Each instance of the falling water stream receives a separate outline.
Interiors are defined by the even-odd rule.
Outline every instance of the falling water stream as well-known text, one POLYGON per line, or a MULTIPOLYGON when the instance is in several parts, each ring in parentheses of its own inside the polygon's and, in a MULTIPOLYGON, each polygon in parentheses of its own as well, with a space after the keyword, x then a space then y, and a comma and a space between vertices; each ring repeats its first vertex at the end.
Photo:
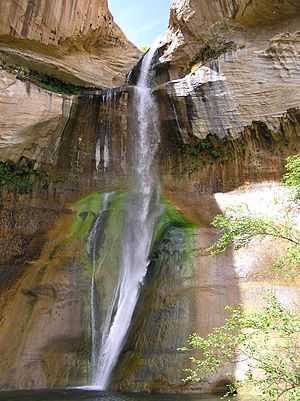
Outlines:
POLYGON ((151 93, 149 73, 151 68, 151 64, 156 48, 155 44, 144 57, 141 66, 140 76, 133 95, 133 103, 136 114, 137 124, 136 134, 134 140, 133 158, 131 176, 134 181, 134 187, 128 194, 123 225, 124 234, 122 239, 121 260, 118 281, 109 307, 106 316, 101 341, 96 340, 97 336, 96 317, 96 304, 95 299, 96 295, 95 272, 97 261, 95 242, 97 232, 102 226, 103 213, 109 206, 110 195, 105 193, 102 207, 90 235, 89 243, 90 253, 93 261, 94 269, 91 292, 92 312, 92 332, 93 340, 92 363, 92 385, 100 389, 106 389, 109 383, 111 373, 117 361, 126 337, 137 301, 141 285, 147 270, 149 249, 154 229, 161 210, 159 202, 159 186, 156 179, 154 162, 159 142, 159 133, 156 103, 151 93))
POLYGON ((99 249, 99 234, 103 229, 111 199, 114 193, 112 192, 107 192, 103 194, 103 201, 97 218, 90 233, 88 241, 88 252, 90 257, 92 261, 93 268, 91 286, 91 317, 92 351, 91 362, 92 366, 96 366, 99 356, 100 347, 99 340, 97 322, 97 315, 96 317, 97 309, 97 292, 96 281, 95 277, 98 264, 100 263, 97 257, 99 249))

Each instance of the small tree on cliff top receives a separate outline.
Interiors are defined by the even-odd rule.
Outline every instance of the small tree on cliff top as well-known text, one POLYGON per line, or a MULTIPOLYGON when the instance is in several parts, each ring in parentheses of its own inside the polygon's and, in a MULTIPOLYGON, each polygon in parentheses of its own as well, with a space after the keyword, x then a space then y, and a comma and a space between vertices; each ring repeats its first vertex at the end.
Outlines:
MULTIPOLYGON (((202 357, 190 356, 193 367, 185 370, 189 374, 184 380, 199 381, 205 377, 218 371, 221 367, 243 361, 248 364, 244 381, 230 387, 226 396, 231 396, 243 384, 249 384, 255 388, 257 397, 262 401, 293 401, 300 400, 300 315, 285 308, 278 301, 273 293, 267 293, 266 298, 266 304, 261 311, 248 314, 243 313, 241 305, 237 309, 227 308, 231 315, 224 325, 214 329, 205 339, 195 333, 190 336, 187 347, 181 349, 193 352, 200 349, 202 357)), ((291 156, 287 160, 284 184, 289 187, 291 195, 280 217, 272 218, 264 216, 253 216, 247 207, 241 207, 227 210, 213 219, 212 226, 222 229, 222 234, 218 241, 209 248, 210 255, 214 255, 224 252, 231 243, 236 250, 248 245, 254 237, 263 239, 268 236, 285 241, 288 245, 286 254, 276 262, 275 267, 285 272, 291 272, 295 275, 299 273, 300 265, 300 242, 299 219, 300 187, 300 156, 291 156)))
POLYGON ((142 47, 141 45, 139 49, 144 53, 145 53, 149 50, 149 46, 145 45, 142 45, 142 47))

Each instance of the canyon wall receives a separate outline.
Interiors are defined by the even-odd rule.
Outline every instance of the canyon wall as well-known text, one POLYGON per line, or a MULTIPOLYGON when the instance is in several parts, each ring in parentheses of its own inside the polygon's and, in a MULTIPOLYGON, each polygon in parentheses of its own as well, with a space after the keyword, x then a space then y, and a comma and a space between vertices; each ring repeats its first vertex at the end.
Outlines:
POLYGON ((54 2, 47 0, 19 0, 17 1, 2 1, 0 7, 0 61, 4 66, 12 68, 23 68, 53 77, 72 84, 93 87, 111 87, 123 84, 126 75, 130 69, 137 61, 141 52, 131 43, 127 39, 115 22, 108 8, 108 0, 101 0, 69 2, 64 0, 59 0, 54 2))
MULTIPOLYGON (((132 324, 132 330, 117 367, 112 385, 114 389, 149 391, 216 391, 224 388, 229 378, 221 374, 207 378, 198 383, 182 382, 184 368, 189 366, 188 356, 177 350, 187 339, 189 334, 195 332, 205 335, 226 320, 225 306, 243 303, 245 311, 261 307, 264 293, 271 288, 283 304, 289 307, 300 304, 299 277, 292 275, 288 278, 275 274, 272 268, 274 262, 284 251, 283 244, 270 239, 260 242, 255 240, 248 249, 237 251, 230 249, 223 255, 211 258, 201 252, 216 240, 218 232, 209 225, 213 217, 227 207, 234 207, 245 202, 253 213, 277 210, 273 200, 281 193, 274 183, 281 180, 287 155, 299 153, 300 116, 299 33, 300 6, 294 1, 214 1, 173 1, 169 29, 158 52, 155 67, 155 91, 160 108, 161 124, 161 152, 160 163, 165 193, 184 215, 199 226, 195 234, 194 264, 188 270, 180 258, 180 246, 173 238, 170 242, 175 248, 162 251, 163 266, 152 266, 148 286, 142 296, 144 306, 138 308, 132 324)), ((242 377, 243 368, 236 367, 236 377, 242 377)))
MULTIPOLYGON (((172 5, 169 28, 157 55, 154 92, 159 105, 161 123, 160 168, 164 193, 186 218, 194 223, 192 260, 186 261, 182 239, 186 236, 183 228, 172 224, 153 255, 139 305, 133 318, 131 330, 113 377, 112 389, 132 391, 213 391, 225 385, 226 377, 220 375, 196 384, 182 382, 182 369, 188 365, 187 356, 177 351, 194 330, 204 335, 225 320, 224 306, 243 302, 247 310, 261 306, 262 293, 273 287, 281 301, 289 300, 299 304, 299 278, 273 277, 269 268, 283 249, 268 238, 264 243, 254 242, 249 249, 236 252, 231 249, 223 255, 211 258, 200 251, 219 236, 209 224, 214 215, 228 206, 247 200, 252 208, 266 199, 265 208, 273 208, 272 197, 277 195, 275 183, 281 180, 286 157, 299 152, 300 116, 299 4, 296 0, 276 1, 245 0, 191 1, 175 0, 172 5)), ((0 336, 4 339, 1 343, 0 378, 1 388, 26 388, 88 384, 90 353, 89 288, 91 272, 85 256, 86 236, 97 211, 94 201, 85 199, 79 207, 75 200, 96 190, 120 190, 129 187, 128 167, 135 124, 132 117, 132 88, 128 85, 110 90, 87 90, 87 87, 114 87, 123 83, 127 73, 140 54, 126 39, 114 23, 104 0, 79 1, 74 9, 65 1, 51 2, 44 1, 1 2, 0 58, 2 63, 0 97, 2 116, 0 127, 1 228, 0 245, 2 257, 0 270, 1 304, 0 336), (41 89, 32 71, 58 85, 62 93, 41 89), (79 88, 82 95, 71 94, 79 88)))
POLYGON ((104 88, 122 85, 130 69, 136 62, 141 53, 127 39, 113 20, 106 1, 83 1, 76 2, 22 1, 1 3, 0 57, 1 61, 0 94, 0 183, 1 225, 0 246, 2 255, 0 264, 1 310, 0 326, 1 336, 1 388, 24 388, 75 385, 88 382, 90 349, 89 310, 90 271, 83 264, 80 250, 86 249, 84 241, 64 246, 74 213, 71 202, 97 188, 108 186, 121 187, 127 167, 127 90, 88 92, 89 87, 104 88))

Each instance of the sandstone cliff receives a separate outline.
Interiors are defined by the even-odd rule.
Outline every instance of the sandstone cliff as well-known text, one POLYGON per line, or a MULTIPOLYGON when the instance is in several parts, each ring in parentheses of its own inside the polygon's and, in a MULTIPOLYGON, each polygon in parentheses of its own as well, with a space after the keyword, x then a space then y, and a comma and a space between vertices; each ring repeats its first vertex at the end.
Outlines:
POLYGON ((227 0, 209 1, 205 0, 197 1, 174 0, 171 8, 169 24, 169 28, 164 38, 165 46, 161 61, 168 63, 174 74, 181 77, 203 63, 215 59, 218 55, 226 53, 229 49, 246 48, 264 49, 265 43, 274 36, 274 32, 294 32, 298 30, 300 6, 296 0, 289 0, 279 1, 267 0, 262 2, 258 0, 227 0))
MULTIPOLYGON (((131 87, 126 87, 74 96, 49 92, 18 78, 18 70, 2 71, 0 99, 4 117, 0 127, 0 166, 9 171, 10 180, 1 192, 0 241, 2 264, 0 271, 2 317, 0 329, 4 356, 0 361, 1 387, 34 387, 88 384, 90 351, 89 312, 88 306, 91 271, 86 259, 84 239, 97 212, 85 197, 78 211, 72 201, 94 190, 124 189, 129 185, 128 168, 134 126, 131 87), (74 217, 79 235, 70 230, 74 217)), ((252 206, 277 194, 272 183, 281 179, 286 156, 299 152, 300 116, 299 4, 297 0, 275 1, 218 0, 186 1, 173 1, 169 28, 156 65, 156 96, 159 104, 162 138, 159 158, 164 191, 181 212, 198 227, 193 233, 196 251, 212 243, 219 234, 208 225, 216 213, 249 197, 252 206)), ((133 317, 132 328, 115 372, 112 388, 125 390, 186 391, 213 391, 227 380, 221 375, 195 385, 182 383, 182 369, 187 363, 186 357, 177 351, 192 331, 205 335, 215 326, 225 321, 224 305, 243 302, 247 308, 259 307, 264 290, 273 288, 281 299, 288 298, 299 303, 299 281, 295 278, 288 281, 270 275, 269 270, 280 247, 270 255, 269 248, 275 249, 274 242, 253 243, 250 249, 227 253, 214 258, 196 252, 193 264, 185 265, 183 244, 184 232, 181 226, 172 226, 153 254, 141 303, 133 317)), ((111 86, 122 81, 118 74, 132 64, 124 59, 134 51, 131 46, 124 56, 125 48, 115 36, 117 31, 106 8, 106 2, 89 2, 100 11, 89 14, 87 4, 81 1, 76 12, 65 2, 18 2, 19 8, 2 1, 3 13, 11 18, 4 20, 2 61, 7 66, 21 65, 56 77, 73 85, 111 86), (83 70, 86 60, 90 60, 91 70, 83 70), (114 53, 120 51, 121 67, 117 66, 120 59, 114 53)), ((117 221, 112 229, 120 229, 117 221)))
POLYGON ((0 73, 0 98, 1 112, 0 135, 0 160, 9 160, 17 163, 21 157, 26 157, 32 160, 37 160, 41 162, 55 163, 57 154, 57 149, 64 126, 68 118, 72 102, 72 98, 43 90, 32 83, 19 80, 16 75, 2 70, 0 73))
POLYGON ((6 0, 1 2, 0 7, 0 59, 4 65, 15 67, 21 66, 59 79, 73 84, 85 86, 110 87, 121 85, 125 81, 125 76, 138 59, 140 53, 134 45, 130 43, 115 22, 108 8, 107 0, 96 0, 88 1, 82 0, 78 2, 59 0, 54 2, 47 0, 19 0, 14 2, 6 0))
MULTIPOLYGON (((84 275, 82 262, 73 264, 76 246, 71 250, 69 261, 65 251, 58 257, 56 267, 52 261, 35 265, 35 261, 42 260, 44 252, 48 260, 47 242, 52 250, 52 241, 65 241, 65 227, 69 225, 71 212, 68 202, 95 188, 121 181, 126 170, 127 152, 126 119, 127 91, 106 97, 105 91, 81 96, 75 95, 88 87, 110 87, 123 84, 126 75, 141 53, 129 42, 114 22, 105 0, 93 1, 34 1, 0 2, 0 56, 1 64, 0 89, 0 187, 1 221, 0 246, 2 253, 0 264, 1 310, 1 379, 1 388, 55 386, 88 382, 89 340, 88 305, 90 275, 88 271, 84 275), (61 218, 64 223, 55 229, 55 223, 61 218), (73 273, 78 274, 79 283, 75 284, 73 273), (58 307, 54 317, 52 313, 54 305, 58 307), (43 320, 48 317, 50 326, 43 320)), ((80 247, 85 250, 85 242, 80 247)))
MULTIPOLYGON (((219 176, 218 181, 231 180, 229 170, 234 174, 237 170, 240 175, 239 184, 259 179, 256 172, 261 172, 260 180, 272 178, 272 156, 267 154, 281 142, 285 147, 289 142, 290 152, 297 150, 300 97, 300 76, 299 72, 300 56, 300 40, 299 29, 300 5, 295 1, 220 1, 211 2, 205 1, 198 2, 174 1, 172 6, 169 29, 164 39, 165 43, 160 50, 161 57, 156 66, 158 99, 162 99, 161 113, 163 136, 167 142, 183 152, 177 156, 167 155, 165 162, 168 176, 172 168, 175 175, 190 176, 194 186, 202 187, 208 167, 198 165, 203 162, 203 157, 208 155, 214 166, 219 165, 219 172, 212 173, 214 177, 219 176), (244 171, 244 166, 235 167, 233 159, 258 164, 250 167, 251 172, 244 171), (253 141, 259 143, 250 159, 247 152, 253 141), (265 141, 272 144, 265 153, 262 143, 265 141)), ((225 189, 220 183, 219 189, 225 189)))

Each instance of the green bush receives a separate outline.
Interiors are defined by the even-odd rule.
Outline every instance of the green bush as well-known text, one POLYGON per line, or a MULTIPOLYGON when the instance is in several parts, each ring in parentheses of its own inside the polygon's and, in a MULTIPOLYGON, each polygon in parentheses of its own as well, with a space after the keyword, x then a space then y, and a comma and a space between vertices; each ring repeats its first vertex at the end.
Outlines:
POLYGON ((266 303, 261 311, 245 314, 242 310, 242 306, 235 309, 229 308, 230 316, 224 325, 215 329, 205 338, 193 333, 188 340, 188 347, 181 348, 182 351, 191 351, 194 355, 197 350, 203 357, 193 356, 189 357, 194 367, 185 369, 188 375, 184 380, 199 381, 216 372, 222 367, 226 368, 229 379, 234 383, 234 379, 230 365, 242 362, 247 364, 247 369, 244 381, 229 385, 228 397, 234 396, 240 387, 245 384, 251 385, 255 390, 254 396, 263 401, 295 401, 300 399, 300 355, 298 346, 300 338, 300 315, 288 310, 278 301, 273 293, 269 292, 266 296, 266 303))
POLYGON ((206 138, 201 140, 201 141, 194 145, 184 145, 183 148, 183 153, 193 157, 197 157, 200 154, 204 152, 216 159, 220 157, 221 153, 219 149, 215 146, 211 137, 207 136, 206 138))
POLYGON ((294 199, 296 200, 300 200, 300 158, 299 154, 294 156, 289 156, 287 159, 286 168, 286 172, 283 178, 283 182, 290 188, 293 190, 294 194, 294 199))
POLYGON ((7 161, 5 162, 0 162, 0 189, 3 189, 21 194, 26 194, 31 192, 33 184, 35 178, 44 176, 45 172, 40 169, 34 169, 31 167, 24 165, 18 165, 12 162, 7 161))

